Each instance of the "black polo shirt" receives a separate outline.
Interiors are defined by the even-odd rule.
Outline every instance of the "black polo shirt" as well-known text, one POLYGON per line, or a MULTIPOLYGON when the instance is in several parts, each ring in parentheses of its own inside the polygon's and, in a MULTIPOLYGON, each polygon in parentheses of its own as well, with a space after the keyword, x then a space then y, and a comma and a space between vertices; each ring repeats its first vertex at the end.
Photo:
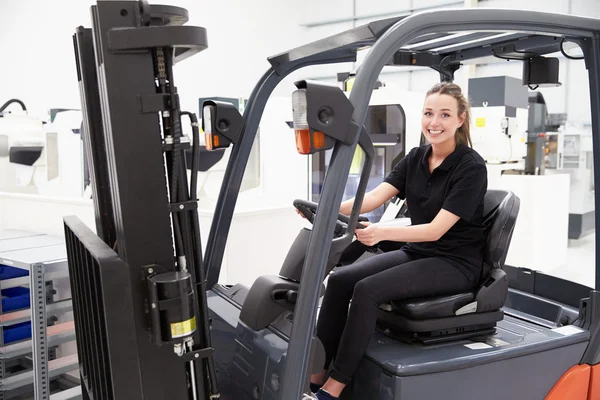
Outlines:
POLYGON ((405 249, 422 255, 445 258, 463 272, 470 279, 479 280, 483 259, 482 253, 485 241, 485 228, 483 222, 484 196, 487 190, 487 172, 485 162, 477 152, 465 145, 460 145, 430 174, 428 160, 431 153, 431 144, 412 149, 394 168, 384 181, 398 189, 400 198, 407 200, 412 225, 431 223, 442 208, 460 217, 459 221, 453 226, 438 241, 432 242, 408 243, 405 249))

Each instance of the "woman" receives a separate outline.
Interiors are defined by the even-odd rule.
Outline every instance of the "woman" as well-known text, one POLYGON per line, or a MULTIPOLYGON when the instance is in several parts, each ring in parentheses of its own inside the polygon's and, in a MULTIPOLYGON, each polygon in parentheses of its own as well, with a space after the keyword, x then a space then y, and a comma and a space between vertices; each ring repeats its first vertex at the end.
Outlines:
MULTIPOLYGON (((406 227, 395 227, 372 224, 355 232, 359 241, 370 246, 384 240, 408 243, 400 249, 375 256, 347 267, 341 268, 330 276, 320 312, 316 333, 326 349, 326 368, 333 362, 329 379, 326 370, 311 376, 311 389, 319 400, 337 399, 355 371, 367 348, 375 328, 379 306, 388 301, 426 296, 447 295, 472 290, 479 281, 482 265, 482 252, 485 240, 485 229, 483 225, 483 201, 487 186, 487 173, 485 163, 481 156, 471 148, 469 106, 459 86, 451 83, 440 83, 427 92, 422 115, 422 133, 430 144, 416 148, 401 160, 381 185, 365 195, 361 209, 361 214, 376 209, 396 195, 406 200, 413 225, 406 227)), ((341 204, 340 212, 347 215, 351 213, 354 198, 341 204)))

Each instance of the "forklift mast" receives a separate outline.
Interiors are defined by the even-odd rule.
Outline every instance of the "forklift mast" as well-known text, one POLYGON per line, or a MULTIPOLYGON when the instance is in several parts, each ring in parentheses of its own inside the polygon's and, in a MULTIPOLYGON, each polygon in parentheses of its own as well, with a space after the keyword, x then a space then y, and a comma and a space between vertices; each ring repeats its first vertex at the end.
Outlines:
POLYGON ((199 132, 196 114, 181 111, 173 74, 173 65, 207 48, 207 37, 205 28, 185 25, 188 20, 187 10, 178 7, 150 5, 144 1, 100 1, 91 8, 92 28, 78 27, 73 37, 83 114, 84 141, 89 160, 96 220, 96 235, 74 217, 64 219, 76 326, 83 399, 205 399, 219 397, 210 344, 195 185, 188 186, 187 170, 192 169, 192 183, 198 172, 199 132), (189 139, 182 134, 182 116, 191 122, 194 138, 193 149, 189 139), (191 167, 185 161, 192 152, 191 167))

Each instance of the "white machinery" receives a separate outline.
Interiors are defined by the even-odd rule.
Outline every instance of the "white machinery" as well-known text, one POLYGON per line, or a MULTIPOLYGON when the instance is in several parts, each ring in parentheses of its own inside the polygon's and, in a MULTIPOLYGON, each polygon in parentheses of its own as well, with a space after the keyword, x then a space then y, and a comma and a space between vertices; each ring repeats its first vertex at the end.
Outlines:
MULTIPOLYGON (((421 117, 423 109, 423 103, 425 99, 425 94, 418 92, 402 90, 393 85, 391 86, 385 86, 373 91, 369 104, 370 107, 384 105, 394 105, 401 108, 405 117, 405 152, 408 153, 412 148, 420 146, 422 137, 421 128, 421 117)), ((377 146, 386 145, 383 143, 378 143, 376 139, 373 144, 377 146)), ((391 124, 394 121, 387 121, 391 124)))
POLYGON ((84 170, 83 153, 80 129, 82 119, 81 112, 77 110, 60 111, 51 123, 29 116, 23 105, 23 111, 0 114, 0 191, 14 193, 35 194, 75 198, 81 198, 84 190, 84 170))
POLYGON ((569 207, 569 239, 578 239, 594 230, 595 209, 594 198, 594 187, 592 136, 591 128, 567 123, 556 132, 547 132, 546 146, 545 175, 566 174, 570 176, 569 207))
POLYGON ((59 112, 51 123, 47 124, 45 130, 45 175, 38 178, 35 182, 39 194, 44 195, 78 199, 84 197, 85 184, 85 167, 83 145, 81 138, 81 129, 82 115, 80 110, 69 110, 59 112))
POLYGON ((523 85, 521 80, 504 76, 497 77, 475 78, 469 80, 469 99, 471 103, 472 118, 471 125, 471 135, 474 149, 485 159, 488 164, 509 164, 519 163, 519 166, 509 166, 513 169, 522 169, 527 152, 528 102, 528 92, 527 87, 523 85))
POLYGON ((25 106, 21 101, 14 99, 4 104, 0 110, 0 191, 28 193, 35 193, 36 189, 31 184, 34 172, 45 164, 45 160, 43 156, 45 144, 45 134, 43 121, 29 116, 25 106), (10 112, 4 111, 12 104, 21 104, 22 110, 10 112))

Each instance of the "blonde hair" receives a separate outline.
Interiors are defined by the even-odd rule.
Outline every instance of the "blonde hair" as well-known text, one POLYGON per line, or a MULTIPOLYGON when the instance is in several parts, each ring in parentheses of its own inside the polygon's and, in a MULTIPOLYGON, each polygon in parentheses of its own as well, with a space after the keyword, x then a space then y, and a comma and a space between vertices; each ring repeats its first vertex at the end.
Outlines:
POLYGON ((435 85, 427 92, 426 97, 428 97, 433 94, 448 95, 456 99, 458 106, 458 113, 459 117, 465 113, 465 119, 461 127, 458 128, 455 136, 456 144, 465 144, 472 148, 472 142, 470 134, 470 121, 471 117, 470 104, 463 94, 460 86, 450 82, 443 82, 435 85))

